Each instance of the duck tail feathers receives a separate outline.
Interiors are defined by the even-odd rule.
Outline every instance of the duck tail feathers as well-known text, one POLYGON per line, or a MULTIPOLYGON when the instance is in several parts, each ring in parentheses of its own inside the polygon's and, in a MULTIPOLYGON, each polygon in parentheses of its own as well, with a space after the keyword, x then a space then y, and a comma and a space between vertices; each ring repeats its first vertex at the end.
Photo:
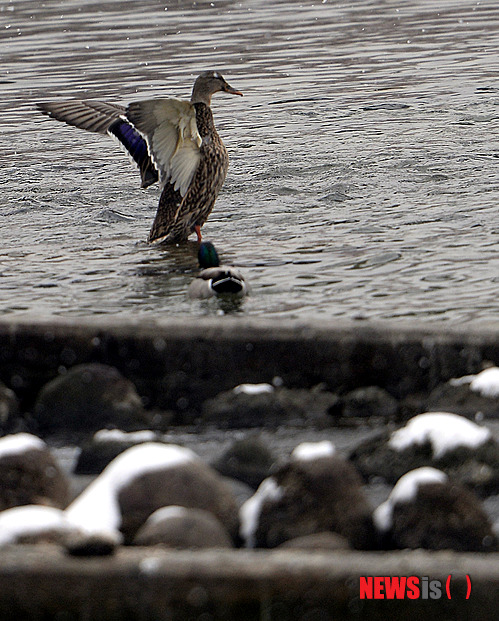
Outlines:
POLYGON ((244 295, 246 287, 244 281, 237 277, 232 274, 227 274, 212 280, 211 287, 217 295, 224 294, 235 294, 244 295))

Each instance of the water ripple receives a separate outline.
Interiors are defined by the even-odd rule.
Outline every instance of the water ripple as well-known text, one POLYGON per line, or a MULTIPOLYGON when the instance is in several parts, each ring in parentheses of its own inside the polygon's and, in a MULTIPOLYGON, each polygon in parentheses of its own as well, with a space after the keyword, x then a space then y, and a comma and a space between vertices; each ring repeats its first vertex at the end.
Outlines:
POLYGON ((231 1, 158 3, 153 0, 82 2, 74 0, 38 3, 21 0, 0 7, 3 60, 0 78, 2 147, 1 207, 5 222, 0 262, 1 313, 5 315, 197 315, 230 313, 281 317, 381 319, 463 323, 497 321, 499 163, 496 49, 499 45, 499 8, 492 2, 410 0, 404 3, 357 2, 308 4, 294 0, 235 2, 231 1), (253 284, 253 295, 235 308, 187 300, 185 290, 197 270, 196 243, 164 250, 144 243, 159 199, 157 189, 141 190, 127 159, 108 139, 62 126, 37 114, 33 103, 49 98, 84 97, 120 102, 161 95, 188 96, 195 74, 211 66, 228 73, 231 82, 246 93, 242 101, 218 95, 214 100, 215 119, 232 157, 226 185, 205 228, 205 237, 217 243, 224 261, 242 267, 253 284))

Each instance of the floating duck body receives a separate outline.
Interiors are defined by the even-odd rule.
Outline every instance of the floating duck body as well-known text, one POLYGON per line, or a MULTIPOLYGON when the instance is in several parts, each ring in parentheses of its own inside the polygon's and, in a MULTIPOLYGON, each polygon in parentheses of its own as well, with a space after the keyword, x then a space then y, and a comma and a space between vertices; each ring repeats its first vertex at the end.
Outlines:
POLYGON ((228 167, 228 153, 215 127, 210 105, 212 94, 221 91, 239 95, 243 95, 230 86, 218 72, 209 71, 201 74, 195 82, 190 102, 175 98, 164 98, 135 102, 126 107, 113 104, 80 100, 39 104, 39 108, 50 116, 74 126, 91 131, 110 134, 120 141, 139 168, 142 180, 142 187, 146 187, 159 180, 162 190, 156 216, 149 235, 149 242, 164 242, 175 243, 185 241, 191 233, 195 231, 201 242, 201 228, 210 214, 226 176, 228 167))
POLYGON ((218 255, 213 245, 209 242, 201 242, 198 254, 200 266, 204 268, 190 285, 188 291, 189 297, 193 298, 204 299, 219 295, 230 294, 240 297, 247 295, 249 291, 249 287, 244 277, 240 271, 231 266, 220 265, 218 255))

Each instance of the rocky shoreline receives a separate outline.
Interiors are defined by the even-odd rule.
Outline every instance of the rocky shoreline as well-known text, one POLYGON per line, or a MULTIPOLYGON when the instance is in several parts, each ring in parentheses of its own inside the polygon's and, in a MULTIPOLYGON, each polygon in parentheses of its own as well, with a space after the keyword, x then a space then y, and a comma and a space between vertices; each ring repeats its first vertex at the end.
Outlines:
MULTIPOLYGON (((189 552, 198 570, 206 562, 196 577, 210 593, 199 615, 227 604, 225 618, 258 618, 254 611, 266 609, 267 618, 305 618, 282 602, 295 601, 313 618, 354 618, 372 606, 351 593, 346 608, 339 605, 338 584, 327 597, 315 586, 306 596, 289 593, 253 601, 252 589, 263 579, 247 575, 247 616, 233 616, 237 598, 210 577, 220 571, 217 560, 224 547, 242 576, 257 557, 271 564, 291 546, 290 557, 303 582, 311 582, 313 562, 348 566, 346 583, 358 591, 359 575, 352 571, 349 559, 361 554, 372 567, 371 575, 381 575, 386 558, 405 559, 404 574, 412 570, 413 549, 426 548, 427 576, 445 551, 449 575, 457 563, 484 561, 479 580, 496 586, 497 540, 499 477, 498 419, 499 335, 492 329, 461 332, 353 324, 331 327, 326 324, 277 323, 227 318, 190 321, 114 324, 100 321, 0 323, 0 473, 0 538, 10 562, 37 559, 26 574, 32 581, 40 549, 51 541, 50 564, 56 574, 65 566, 74 580, 91 567, 91 575, 105 581, 108 570, 116 578, 122 560, 143 553, 143 560, 165 556, 173 566, 189 552), (57 446, 77 446, 78 457, 69 478, 57 461, 57 446), (209 434, 219 442, 208 461, 195 448, 209 434), (293 430, 287 450, 276 450, 272 440, 285 430, 293 430), (346 429, 359 440, 338 448, 333 438, 346 429), (90 474, 91 485, 78 497, 69 490, 90 474), (189 449, 172 442, 181 429, 189 435, 189 449), (388 490, 373 506, 371 489, 381 484, 388 490), (19 527, 34 520, 48 524, 46 528, 19 527), (276 549, 260 557, 264 550, 240 550, 241 546, 276 549), (319 441, 307 442, 313 429, 319 441), (74 555, 84 564, 71 565, 74 555)), ((176 610, 174 616, 130 616, 130 607, 116 603, 116 612, 90 618, 191 618, 176 610)), ((51 618, 43 598, 37 587, 30 590, 31 606, 51 618)), ((498 600, 484 586, 482 605, 488 610, 498 600)), ((0 560, 0 582, 4 582, 10 569, 0 560)), ((277 573, 264 587, 273 591, 280 579, 277 573)), ((0 598, 0 619, 6 617, 5 596, 0 598)), ((67 618, 80 618, 71 606, 67 618)), ((13 607, 22 619, 22 607, 19 602, 13 607)), ((17 600, 9 586, 8 602, 17 600)))

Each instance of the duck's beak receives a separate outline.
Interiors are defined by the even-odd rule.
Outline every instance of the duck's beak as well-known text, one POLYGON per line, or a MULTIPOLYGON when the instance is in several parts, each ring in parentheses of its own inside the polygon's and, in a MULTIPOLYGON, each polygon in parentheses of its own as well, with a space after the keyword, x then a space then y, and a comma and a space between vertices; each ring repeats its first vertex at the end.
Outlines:
POLYGON ((230 86, 226 81, 225 84, 223 86, 223 91, 228 93, 230 94, 242 96, 244 94, 230 86))

